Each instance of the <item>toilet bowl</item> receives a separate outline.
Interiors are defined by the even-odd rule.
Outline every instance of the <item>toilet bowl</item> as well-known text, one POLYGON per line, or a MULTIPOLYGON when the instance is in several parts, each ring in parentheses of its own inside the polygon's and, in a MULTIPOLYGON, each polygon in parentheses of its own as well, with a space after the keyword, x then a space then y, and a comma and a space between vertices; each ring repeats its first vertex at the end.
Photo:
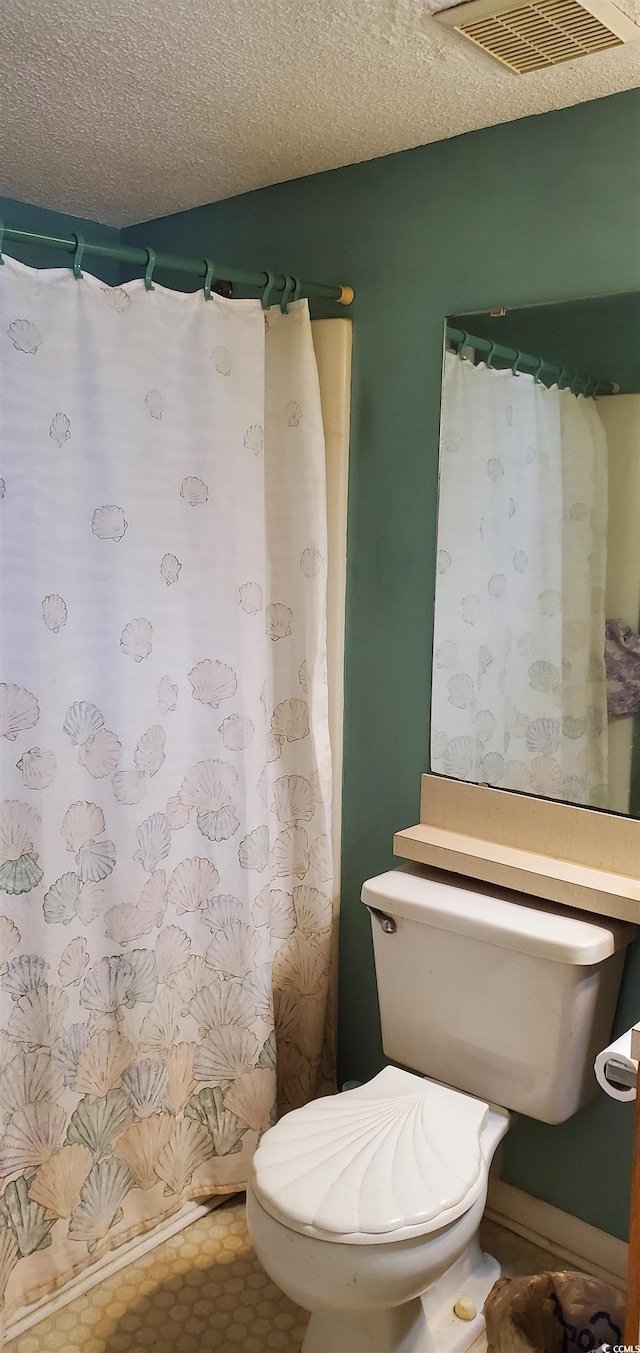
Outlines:
POLYGON ((638 931, 633 927, 429 869, 406 866, 365 882, 361 896, 371 916, 383 1044, 386 1057, 414 1071, 389 1066, 367 1084, 294 1110, 264 1135, 255 1155, 247 1205, 250 1234, 262 1264, 282 1290, 312 1314, 302 1353, 466 1353, 483 1329, 482 1305, 500 1272, 497 1262, 481 1252, 478 1237, 492 1158, 514 1112, 551 1124, 565 1122, 594 1094, 593 1057, 609 1040, 626 948, 638 931))
POLYGON ((481 1251, 477 1235, 485 1204, 489 1169, 496 1147, 509 1126, 509 1115, 465 1094, 389 1066, 365 1086, 313 1103, 289 1115, 265 1135, 255 1157, 247 1199, 248 1227, 259 1259, 276 1284, 312 1315, 302 1353, 464 1353, 483 1329, 482 1304, 501 1271, 497 1262, 481 1251), (466 1318, 455 1313, 456 1303, 466 1318))

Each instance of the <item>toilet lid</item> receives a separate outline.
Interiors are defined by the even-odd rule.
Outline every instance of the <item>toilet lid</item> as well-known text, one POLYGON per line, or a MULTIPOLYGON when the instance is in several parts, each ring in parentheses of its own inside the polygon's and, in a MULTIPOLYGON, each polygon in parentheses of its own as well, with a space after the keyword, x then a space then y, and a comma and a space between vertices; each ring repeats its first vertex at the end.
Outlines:
POLYGON ((479 1138, 489 1112, 487 1104, 465 1094, 390 1066, 365 1085, 338 1095, 317 1100, 287 1115, 264 1135, 253 1161, 253 1190, 266 1211, 291 1229, 323 1239, 353 1243, 383 1243, 421 1235, 452 1222, 468 1210, 483 1190, 487 1176, 479 1138))

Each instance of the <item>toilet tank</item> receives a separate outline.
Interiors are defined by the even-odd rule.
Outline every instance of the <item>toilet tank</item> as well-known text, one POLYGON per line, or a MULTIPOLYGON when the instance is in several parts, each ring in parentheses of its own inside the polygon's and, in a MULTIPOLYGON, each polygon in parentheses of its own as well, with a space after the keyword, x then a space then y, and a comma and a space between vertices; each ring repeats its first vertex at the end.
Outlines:
POLYGON ((361 898, 370 910, 384 1052, 392 1061, 492 1103, 548 1123, 564 1122, 597 1092, 593 1064, 596 1053, 609 1043, 626 948, 639 931, 624 922, 576 911, 459 876, 408 864, 365 882, 361 898))

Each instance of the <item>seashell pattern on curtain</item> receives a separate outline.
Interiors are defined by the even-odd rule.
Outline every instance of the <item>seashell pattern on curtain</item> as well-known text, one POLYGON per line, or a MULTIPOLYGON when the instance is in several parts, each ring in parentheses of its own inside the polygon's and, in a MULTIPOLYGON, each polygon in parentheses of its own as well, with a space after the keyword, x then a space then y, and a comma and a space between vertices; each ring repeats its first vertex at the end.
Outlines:
POLYGON ((190 1200, 243 1187, 257 1140, 277 1115, 330 1086, 331 1061, 324 1044, 331 932, 330 764, 325 653, 326 523, 324 448, 318 384, 306 301, 270 313, 268 328, 259 303, 180 294, 136 281, 112 293, 89 274, 35 272, 7 258, 0 272, 0 404, 3 409, 0 517, 0 1243, 0 1322, 190 1200))

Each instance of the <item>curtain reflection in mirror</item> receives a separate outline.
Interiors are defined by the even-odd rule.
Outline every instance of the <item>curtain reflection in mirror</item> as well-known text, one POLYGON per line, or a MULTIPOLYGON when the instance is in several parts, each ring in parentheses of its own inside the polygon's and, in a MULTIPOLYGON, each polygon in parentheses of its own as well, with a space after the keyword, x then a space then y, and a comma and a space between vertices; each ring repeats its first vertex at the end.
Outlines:
POLYGON ((431 768, 457 778, 599 807, 607 807, 607 695, 604 657, 607 518, 607 442, 595 401, 535 382, 531 375, 488 369, 448 352, 445 359, 441 432, 439 519, 432 712, 431 768))

